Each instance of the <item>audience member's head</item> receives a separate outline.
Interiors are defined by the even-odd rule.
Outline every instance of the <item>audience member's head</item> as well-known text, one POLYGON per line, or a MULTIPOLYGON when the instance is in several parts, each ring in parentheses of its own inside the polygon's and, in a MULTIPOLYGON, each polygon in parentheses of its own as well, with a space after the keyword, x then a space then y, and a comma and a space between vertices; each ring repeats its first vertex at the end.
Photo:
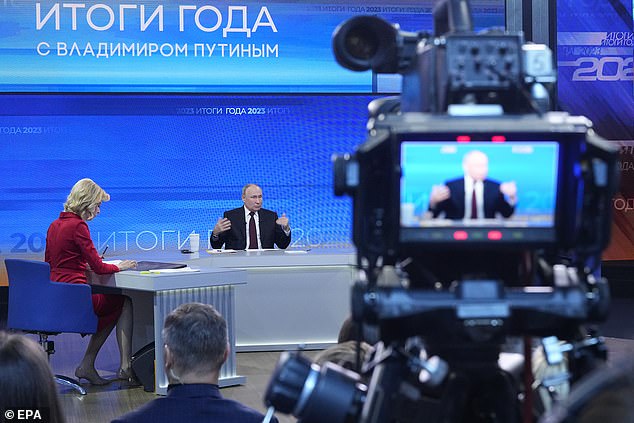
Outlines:
MULTIPOLYGON (((167 422, 177 422, 181 421, 191 423, 226 422, 261 423, 265 417, 261 412, 231 399, 223 398, 218 385, 220 370, 227 357, 229 350, 227 325, 224 318, 212 306, 199 303, 187 303, 179 306, 165 318, 163 333, 165 368, 170 384, 167 391, 167 396, 150 401, 138 409, 116 419, 112 423, 167 422)), ((273 417, 270 423, 278 423, 277 419, 273 417)))
POLYGON ((359 325, 351 318, 353 317, 348 317, 343 323, 340 329, 337 342, 342 343, 349 341, 354 341, 358 340, 359 332, 359 325))
POLYGON ((551 411, 541 418, 540 423, 634 423, 634 407, 631 402, 634 397, 634 363, 618 363, 611 367, 600 367, 574 385, 569 396, 555 405, 551 411))
POLYGON ((165 352, 165 367, 170 383, 212 383, 217 384, 220 370, 227 357, 229 349, 227 326, 225 319, 210 305, 195 303, 188 303, 180 306, 174 310, 166 317, 163 332, 163 337, 165 352))
POLYGON ((28 409, 42 413, 42 418, 48 422, 55 423, 63 423, 64 421, 57 392, 57 386, 47 360, 46 354, 39 344, 24 336, 0 331, 0 412, 4 414, 6 410, 28 409))
POLYGON ((357 335, 358 327, 352 319, 351 317, 348 317, 343 323, 340 329, 337 342, 341 343, 353 340, 355 340, 357 335))
POLYGON ((598 394, 585 408, 580 415, 576 423, 601 423, 605 422, 616 423, 634 423, 634 407, 631 402, 634 398, 634 386, 631 385, 627 386, 623 386, 598 394))
POLYGON ((342 324, 338 334, 338 343, 343 343, 349 341, 362 341, 372 345, 379 341, 378 332, 377 328, 366 325, 361 325, 353 320, 350 315, 342 324))
MULTIPOLYGON (((339 343, 317 354, 313 361, 320 366, 327 362, 331 362, 347 369, 357 371, 357 341, 347 341, 342 343, 339 343)), ((360 350, 359 361, 362 365, 366 357, 372 350, 372 346, 362 341, 359 345, 360 350)))

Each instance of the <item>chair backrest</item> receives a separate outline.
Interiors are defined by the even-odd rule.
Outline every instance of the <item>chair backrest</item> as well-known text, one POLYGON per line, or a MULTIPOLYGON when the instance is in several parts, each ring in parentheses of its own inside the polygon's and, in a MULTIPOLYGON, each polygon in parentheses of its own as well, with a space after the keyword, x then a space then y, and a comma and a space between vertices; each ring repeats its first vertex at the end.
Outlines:
POLYGON ((19 259, 5 259, 9 285, 8 312, 7 324, 9 328, 37 332, 58 333, 62 332, 85 333, 95 333, 97 326, 97 317, 94 312, 92 302, 90 285, 52 282, 50 278, 50 267, 48 263, 40 261, 19 259))

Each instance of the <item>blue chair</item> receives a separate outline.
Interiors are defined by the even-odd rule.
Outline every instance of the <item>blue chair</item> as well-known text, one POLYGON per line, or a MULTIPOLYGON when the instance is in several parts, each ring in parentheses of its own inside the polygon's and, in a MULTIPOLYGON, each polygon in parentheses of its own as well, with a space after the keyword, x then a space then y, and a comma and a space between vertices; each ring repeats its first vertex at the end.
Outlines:
MULTIPOLYGON (((7 324, 9 328, 37 334, 40 343, 49 356, 54 352, 54 342, 48 340, 48 336, 66 333, 92 334, 96 332, 98 319, 94 312, 92 302, 90 285, 54 282, 50 280, 50 267, 48 263, 39 261, 19 259, 5 259, 9 283, 8 314, 7 324)), ((81 394, 85 396, 86 392, 76 380, 65 376, 55 375, 55 379, 59 384, 76 389, 81 394)))

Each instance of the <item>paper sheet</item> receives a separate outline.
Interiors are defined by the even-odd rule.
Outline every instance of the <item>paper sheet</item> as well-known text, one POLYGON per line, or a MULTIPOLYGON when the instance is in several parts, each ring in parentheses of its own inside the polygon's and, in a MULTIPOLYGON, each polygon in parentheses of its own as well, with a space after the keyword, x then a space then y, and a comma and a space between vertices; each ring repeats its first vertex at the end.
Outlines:
POLYGON ((236 253, 237 251, 238 250, 228 249, 223 250, 221 249, 212 249, 208 250, 205 251, 210 254, 225 254, 236 253))
POLYGON ((183 267, 185 268, 173 269, 155 269, 151 270, 138 272, 141 274, 157 274, 178 273, 200 272, 200 269, 195 269, 188 267, 183 267))

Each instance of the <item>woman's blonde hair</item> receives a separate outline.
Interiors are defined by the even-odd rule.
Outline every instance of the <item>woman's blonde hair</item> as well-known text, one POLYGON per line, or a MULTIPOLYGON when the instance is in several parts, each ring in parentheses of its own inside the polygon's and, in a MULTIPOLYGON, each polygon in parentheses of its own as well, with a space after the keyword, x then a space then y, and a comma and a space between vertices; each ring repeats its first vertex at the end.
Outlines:
POLYGON ((90 220, 96 216, 95 210, 98 205, 103 202, 109 201, 110 195, 103 190, 102 188, 89 178, 85 178, 78 181, 71 190, 64 205, 64 211, 75 213, 85 220, 90 220))

